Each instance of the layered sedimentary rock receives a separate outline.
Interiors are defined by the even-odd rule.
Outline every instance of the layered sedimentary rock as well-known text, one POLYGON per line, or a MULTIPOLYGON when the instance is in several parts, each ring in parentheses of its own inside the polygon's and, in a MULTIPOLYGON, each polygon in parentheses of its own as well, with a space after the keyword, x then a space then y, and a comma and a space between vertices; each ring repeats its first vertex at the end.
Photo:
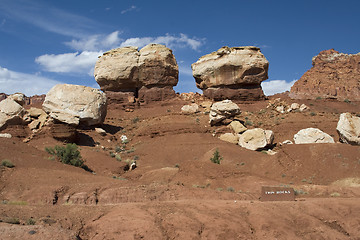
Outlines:
POLYGON ((91 125, 101 124, 104 120, 106 115, 106 95, 98 89, 78 85, 64 84, 57 84, 47 94, 43 106, 44 111, 49 114, 50 117, 60 122, 75 126, 80 124, 91 125))
POLYGON ((95 79, 103 91, 112 93, 107 94, 110 98, 110 102, 121 103, 129 103, 134 102, 135 98, 139 98, 139 102, 146 102, 163 100, 175 97, 175 93, 172 87, 177 85, 178 79, 178 67, 175 58, 170 49, 162 45, 156 44, 150 44, 138 51, 138 47, 128 47, 113 49, 103 54, 96 63, 94 73, 95 79))
POLYGON ((195 78, 197 87, 203 91, 204 95, 212 99, 217 100, 231 99, 234 100, 259 100, 265 97, 260 84, 268 78, 268 69, 269 63, 261 52, 259 48, 251 46, 244 47, 235 47, 231 48, 227 47, 222 47, 217 51, 201 57, 198 61, 192 64, 193 77, 195 78))
POLYGON ((340 100, 344 100, 346 99, 354 101, 360 101, 360 53, 356 54, 345 54, 331 49, 320 52, 317 56, 313 57, 312 62, 313 67, 304 74, 292 87, 289 96, 296 99, 334 98, 340 100))

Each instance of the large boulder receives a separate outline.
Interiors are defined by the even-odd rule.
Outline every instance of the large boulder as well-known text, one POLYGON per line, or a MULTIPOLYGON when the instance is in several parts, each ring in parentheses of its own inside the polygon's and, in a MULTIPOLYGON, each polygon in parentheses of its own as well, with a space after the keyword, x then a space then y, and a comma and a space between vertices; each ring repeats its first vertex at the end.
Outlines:
POLYGON ((212 125, 214 125, 226 119, 230 119, 236 115, 241 113, 239 106, 235 103, 234 103, 230 100, 222 100, 224 101, 214 103, 211 107, 209 115, 210 123, 212 125))
POLYGON ((21 105, 12 99, 10 98, 6 98, 0 102, 0 129, 4 128, 8 125, 17 124, 22 124, 23 120, 22 119, 26 111, 25 110, 21 105))
POLYGON ((340 100, 360 100, 360 53, 354 54, 345 54, 331 49, 320 52, 317 56, 313 57, 312 62, 313 67, 309 70, 291 87, 290 96, 291 98, 302 99, 314 99, 319 97, 324 98, 334 98, 340 100))
POLYGON ((294 135, 294 140, 295 144, 302 144, 321 143, 335 143, 334 139, 328 134, 316 128, 306 128, 308 129, 303 129, 294 135))
POLYGON ((110 99, 110 102, 129 104, 128 98, 138 98, 142 102, 146 102, 163 100, 175 97, 176 95, 172 87, 177 85, 178 79, 178 66, 175 58, 171 50, 163 45, 157 44, 149 44, 139 51, 137 47, 127 47, 114 49, 104 53, 98 60, 95 66, 94 73, 95 79, 103 91, 120 92, 123 94, 109 94, 107 96, 120 99, 110 99))
POLYGON ((243 134, 239 135, 239 141, 238 143, 240 146, 250 150, 259 150, 263 149, 272 144, 274 139, 274 135, 272 131, 270 130, 264 130, 260 128, 256 128, 254 129, 246 130, 243 134))
POLYGON ((261 82, 268 78, 268 69, 269 63, 261 52, 259 48, 251 46, 244 47, 235 47, 231 48, 227 47, 222 47, 217 51, 201 57, 198 61, 192 64, 193 77, 195 78, 197 87, 203 90, 204 95, 212 99, 217 100, 229 99, 236 100, 257 100, 264 99, 264 94, 261 88, 261 82))
POLYGON ((340 141, 346 143, 354 145, 360 145, 360 117, 354 116, 352 114, 348 113, 342 113, 338 122, 337 127, 337 131, 340 137, 340 141))
POLYGON ((44 102, 42 106, 45 112, 49 114, 51 118, 64 123, 72 125, 77 125, 81 124, 88 125, 93 125, 100 124, 104 121, 106 114, 106 95, 102 92, 100 90, 85 86, 66 84, 58 84, 51 89, 47 94, 44 102))

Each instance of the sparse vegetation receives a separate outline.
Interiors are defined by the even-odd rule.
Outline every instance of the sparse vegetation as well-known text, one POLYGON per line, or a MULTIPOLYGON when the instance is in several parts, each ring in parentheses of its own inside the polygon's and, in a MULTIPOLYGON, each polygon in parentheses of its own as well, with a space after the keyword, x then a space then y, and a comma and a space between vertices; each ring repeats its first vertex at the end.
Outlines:
POLYGON ((12 217, 14 218, 7 218, 3 220, 5 223, 12 224, 20 224, 20 220, 18 218, 12 217))
POLYGON ((132 123, 134 123, 134 124, 140 121, 139 117, 136 117, 132 119, 132 123))
POLYGON ((29 218, 26 222, 26 225, 35 225, 36 223, 36 222, 33 218, 29 218))
POLYGON ((175 164, 174 168, 175 167, 176 168, 180 168, 180 165, 179 164, 175 164))
POLYGON ((344 102, 346 103, 350 103, 352 102, 348 99, 345 99, 344 102))
POLYGON ((8 168, 12 168, 16 166, 10 161, 11 160, 5 159, 1 161, 1 166, 7 167, 8 168))
POLYGON ((329 195, 332 197, 340 197, 340 193, 336 192, 334 192, 329 195))
POLYGON ((230 186, 228 188, 227 186, 227 191, 230 192, 235 192, 234 188, 230 186))
POLYGON ((311 112, 310 115, 311 116, 315 116, 318 115, 314 112, 311 112))
POLYGON ((244 126, 252 126, 253 124, 253 122, 249 120, 246 120, 244 124, 246 125, 244 126))
POLYGON ((115 158, 117 161, 122 161, 122 159, 120 155, 116 155, 115 158))
POLYGON ((65 146, 60 146, 56 145, 54 148, 49 147, 45 147, 46 152, 54 156, 61 162, 70 165, 83 168, 83 169, 87 171, 92 172, 92 170, 86 165, 85 165, 77 145, 73 143, 69 143, 65 146))
POLYGON ((294 189, 294 194, 297 195, 304 195, 309 193, 301 189, 294 189))
POLYGON ((211 162, 218 164, 220 164, 220 163, 223 158, 221 157, 219 152, 217 148, 214 153, 212 158, 210 158, 211 162))
POLYGON ((113 158, 117 157, 116 156, 114 152, 109 152, 109 155, 113 158))

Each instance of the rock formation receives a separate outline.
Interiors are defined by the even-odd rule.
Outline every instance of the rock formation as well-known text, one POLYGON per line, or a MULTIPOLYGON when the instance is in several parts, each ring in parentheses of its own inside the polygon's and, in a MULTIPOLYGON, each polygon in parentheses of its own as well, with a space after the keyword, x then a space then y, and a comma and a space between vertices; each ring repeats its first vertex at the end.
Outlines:
POLYGON ((129 103, 134 102, 135 98, 139 98, 139 102, 146 102, 163 100, 175 97, 175 93, 172 87, 177 85, 178 79, 178 66, 175 58, 170 49, 162 45, 156 44, 150 44, 138 51, 138 47, 127 47, 114 49, 104 53, 97 61, 94 72, 95 79, 100 86, 102 90, 106 92, 111 102, 120 103, 129 103))
POLYGON ((349 113, 342 113, 339 120, 336 128, 338 133, 340 137, 340 141, 346 143, 354 145, 360 145, 360 117, 355 116, 349 113))
POLYGON ((76 126, 80 124, 91 125, 101 124, 104 120, 106 115, 106 95, 98 89, 83 86, 67 84, 59 84, 55 86, 47 93, 43 106, 44 111, 50 115, 50 117, 60 122, 76 126))
POLYGON ((265 97, 260 84, 268 78, 268 69, 269 63, 261 52, 259 48, 250 46, 245 47, 235 47, 231 48, 227 47, 223 47, 216 51, 202 57, 196 62, 192 64, 193 75, 196 81, 196 84, 199 89, 203 90, 204 95, 211 99, 218 100, 230 99, 233 100, 259 100, 265 97))
POLYGON ((334 98, 340 100, 344 100, 346 99, 354 101, 360 101, 360 53, 356 54, 345 54, 331 49, 320 52, 317 56, 313 57, 312 62, 313 67, 304 74, 292 87, 289 95, 291 98, 300 99, 330 98, 334 98))
POLYGON ((23 117, 25 114, 25 109, 17 102, 10 98, 6 98, 6 99, 0 102, 0 130, 4 128, 8 125, 12 125, 21 124, 23 123, 23 117))
POLYGON ((328 134, 316 128, 307 128, 301 130, 297 133, 294 136, 294 140, 295 144, 301 144, 320 143, 335 143, 333 138, 328 134))
POLYGON ((223 120, 232 118, 236 115, 241 113, 241 111, 238 105, 230 100, 222 100, 224 101, 214 103, 211 107, 209 115, 209 124, 214 125, 223 121, 223 120))

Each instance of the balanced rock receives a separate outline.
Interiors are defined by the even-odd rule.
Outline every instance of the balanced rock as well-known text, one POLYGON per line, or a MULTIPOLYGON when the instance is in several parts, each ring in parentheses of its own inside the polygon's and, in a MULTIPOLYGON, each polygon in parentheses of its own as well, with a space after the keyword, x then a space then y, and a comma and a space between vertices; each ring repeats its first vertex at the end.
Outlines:
POLYGON ((7 98, 0 102, 0 130, 8 125, 18 124, 22 124, 23 120, 22 119, 25 113, 25 109, 19 104, 15 101, 10 98, 7 98))
POLYGON ((72 125, 77 125, 81 124, 88 125, 93 125, 100 124, 104 121, 106 114, 106 95, 102 92, 100 90, 85 86, 66 84, 57 84, 47 94, 43 106, 44 111, 49 114, 51 118, 64 123, 72 125))
POLYGON ((316 128, 306 128, 308 129, 303 129, 294 135, 294 140, 295 144, 302 144, 321 143, 335 143, 333 138, 328 134, 316 128))
POLYGON ((224 101, 214 103, 211 107, 209 115, 210 120, 210 124, 213 125, 219 123, 224 120, 227 119, 234 117, 236 115, 241 113, 239 106, 235 103, 234 103, 230 100, 222 100, 224 101))
POLYGON ((264 99, 264 95, 260 83, 268 78, 268 69, 269 63, 261 52, 259 48, 251 46, 247 46, 245 47, 235 47, 231 48, 227 47, 223 47, 216 51, 202 57, 196 62, 192 64, 193 77, 195 78, 197 87, 201 89, 206 97, 216 100, 230 99, 235 100, 257 100, 264 99))
POLYGON ((250 150, 259 150, 263 149, 272 144, 274 139, 274 135, 272 131, 270 130, 264 130, 260 128, 256 128, 254 129, 246 130, 243 134, 239 135, 239 141, 238 143, 240 146, 250 150))
POLYGON ((131 99, 139 98, 140 102, 145 102, 163 100, 175 97, 175 91, 171 88, 177 85, 178 79, 178 66, 175 58, 171 50, 163 45, 157 44, 149 44, 139 51, 137 47, 127 47, 114 49, 104 53, 98 60, 95 66, 94 73, 95 79, 103 91, 119 92, 122 94, 108 94, 109 97, 118 98, 117 100, 111 100, 111 102, 123 103, 129 103, 129 98, 134 97, 131 99))
POLYGON ((340 141, 346 143, 354 145, 360 145, 360 117, 354 116, 352 114, 348 113, 342 113, 338 122, 337 127, 337 131, 340 137, 340 141))
POLYGON ((292 87, 289 95, 291 98, 302 99, 314 99, 319 97, 324 98, 334 98, 340 100, 348 99, 354 101, 360 101, 360 53, 354 54, 345 54, 331 49, 320 52, 317 56, 313 57, 312 62, 313 67, 304 74, 292 87))

